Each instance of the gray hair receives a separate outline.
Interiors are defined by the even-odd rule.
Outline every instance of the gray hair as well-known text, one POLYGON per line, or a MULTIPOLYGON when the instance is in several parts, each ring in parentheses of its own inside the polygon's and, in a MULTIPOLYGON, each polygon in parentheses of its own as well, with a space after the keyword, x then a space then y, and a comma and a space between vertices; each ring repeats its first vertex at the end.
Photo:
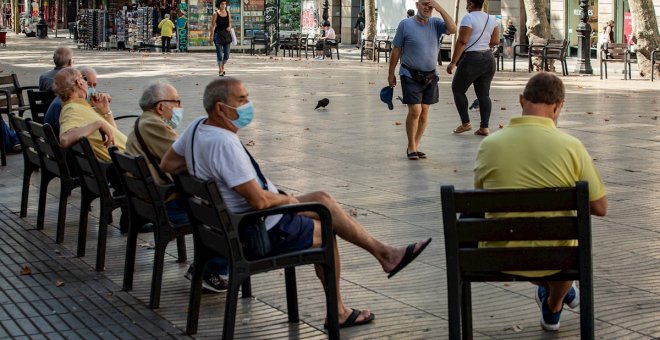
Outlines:
POLYGON ((91 75, 95 76, 97 75, 96 71, 92 68, 88 66, 81 66, 76 69, 81 73, 84 78, 88 78, 91 75))
POLYGON ((170 14, 165 14, 164 17, 165 19, 169 19, 170 18, 170 14))
POLYGON ((53 57, 53 61, 56 67, 60 68, 69 65, 73 57, 73 54, 71 49, 67 47, 58 47, 54 52, 53 57))
POLYGON ((69 100, 75 90, 75 81, 81 77, 82 77, 81 73, 77 69, 71 68, 64 68, 57 73, 54 79, 53 86, 53 90, 56 95, 60 96, 63 102, 69 100))
POLYGON ((147 86, 146 86, 140 99, 139 100, 139 104, 140 108, 144 111, 149 110, 154 108, 157 102, 166 99, 166 91, 168 87, 173 87, 168 81, 161 79, 150 82, 147 86))
POLYGON ((203 105, 205 110, 209 115, 212 111, 214 106, 217 102, 221 102, 226 103, 230 93, 231 89, 236 85, 242 82, 236 78, 230 77, 223 77, 214 80, 210 82, 207 86, 204 91, 203 98, 203 105))

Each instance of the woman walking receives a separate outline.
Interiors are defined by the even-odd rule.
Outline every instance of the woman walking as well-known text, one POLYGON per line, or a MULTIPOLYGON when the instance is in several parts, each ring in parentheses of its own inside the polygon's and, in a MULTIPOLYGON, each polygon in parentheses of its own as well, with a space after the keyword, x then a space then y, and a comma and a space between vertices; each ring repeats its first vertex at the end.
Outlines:
POLYGON ((220 77, 225 75, 225 64, 229 58, 230 50, 230 45, 232 41, 231 32, 231 17, 229 12, 227 9, 227 0, 216 0, 216 6, 218 9, 214 14, 211 22, 209 42, 213 42, 215 46, 216 50, 218 68, 220 77))
POLYGON ((447 72, 451 75, 456 67, 456 73, 452 81, 452 90, 456 107, 461 119, 461 124, 452 132, 462 133, 472 129, 468 112, 468 101, 466 93, 470 85, 474 85, 475 92, 478 100, 481 119, 480 126, 475 135, 487 136, 489 132, 489 121, 492 104, 489 94, 491 82, 495 74, 496 62, 491 48, 499 43, 499 31, 495 18, 482 11, 483 0, 468 0, 466 6, 468 13, 461 20, 457 42, 452 57, 451 62, 447 67, 447 72))

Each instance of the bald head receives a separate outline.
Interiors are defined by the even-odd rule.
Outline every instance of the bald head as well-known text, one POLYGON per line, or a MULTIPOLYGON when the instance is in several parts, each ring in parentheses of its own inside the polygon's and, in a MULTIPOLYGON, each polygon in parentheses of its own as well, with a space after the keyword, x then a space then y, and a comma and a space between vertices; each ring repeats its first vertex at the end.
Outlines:
POLYGON ((58 72, 54 79, 53 86, 53 90, 56 95, 60 96, 63 102, 65 102, 69 100, 74 92, 79 86, 75 83, 79 79, 83 79, 82 73, 76 69, 68 67, 63 69, 58 72))
POLYGON ((68 67, 72 65, 72 58, 73 54, 71 49, 67 47, 58 47, 54 52, 53 57, 53 61, 56 68, 68 67))

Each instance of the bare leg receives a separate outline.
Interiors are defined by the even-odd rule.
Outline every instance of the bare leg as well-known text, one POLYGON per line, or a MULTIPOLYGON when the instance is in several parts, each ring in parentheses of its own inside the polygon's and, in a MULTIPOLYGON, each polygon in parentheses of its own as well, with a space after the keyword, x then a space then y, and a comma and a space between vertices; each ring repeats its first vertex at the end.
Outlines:
POLYGON ((415 136, 415 145, 416 151, 418 151, 417 149, 420 145, 421 139, 427 126, 428 120, 428 114, 430 106, 431 105, 425 104, 421 104, 421 113, 419 116, 418 125, 417 130, 415 136))
MULTIPOLYGON (((417 152, 417 140, 418 133, 420 126, 420 118, 422 114, 423 109, 421 104, 408 104, 408 114, 406 120, 406 130, 408 142, 407 151, 410 152, 417 152)), ((426 126, 426 117, 421 130, 422 134, 426 126)), ((419 138, 421 139, 421 133, 419 138)))
MULTIPOLYGON (((301 202, 318 202, 324 204, 330 211, 332 218, 332 228, 336 235, 349 242, 364 249, 373 255, 379 262, 381 266, 386 273, 390 272, 400 263, 404 256, 406 247, 396 248, 386 244, 376 239, 360 224, 345 211, 342 208, 331 195, 325 192, 314 192, 296 197, 301 202)), ((320 228, 315 230, 314 241, 314 246, 319 246, 321 242, 320 228)), ((414 251, 417 252, 424 242, 418 242, 414 251)), ((314 214, 304 214, 315 219, 319 218, 314 214)))
POLYGON ((561 311, 564 298, 571 288, 573 281, 550 281, 546 282, 532 282, 533 284, 544 287, 548 289, 549 295, 547 300, 548 306, 551 312, 555 313, 561 311))

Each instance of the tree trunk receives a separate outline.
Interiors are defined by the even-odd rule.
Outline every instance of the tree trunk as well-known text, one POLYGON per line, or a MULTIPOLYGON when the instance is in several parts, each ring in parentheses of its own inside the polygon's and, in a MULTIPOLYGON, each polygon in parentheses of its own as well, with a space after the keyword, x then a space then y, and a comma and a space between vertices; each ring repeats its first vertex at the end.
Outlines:
MULTIPOLYGON (((651 52, 660 47, 660 39, 658 29, 657 20, 655 16, 654 6, 652 0, 638 0, 634 1, 629 1, 633 25, 633 35, 636 39, 638 65, 641 78, 651 74, 651 52)), ((660 77, 660 65, 656 64, 655 74, 660 77)))
MULTIPOLYGON (((376 35, 376 21, 375 0, 366 0, 365 3, 365 14, 364 12, 365 24, 366 36, 365 41, 372 41, 376 35)), ((369 60, 373 60, 373 50, 372 49, 368 50, 365 50, 365 57, 369 60)))
MULTIPOLYGON (((550 26, 546 14, 546 0, 524 0, 527 21, 526 19, 527 34, 530 43, 541 40, 546 41, 551 38, 550 26)), ((537 57, 533 57, 532 63, 534 71, 541 71, 541 59, 537 57)), ((554 71, 554 60, 550 60, 548 64, 549 71, 554 71)))

